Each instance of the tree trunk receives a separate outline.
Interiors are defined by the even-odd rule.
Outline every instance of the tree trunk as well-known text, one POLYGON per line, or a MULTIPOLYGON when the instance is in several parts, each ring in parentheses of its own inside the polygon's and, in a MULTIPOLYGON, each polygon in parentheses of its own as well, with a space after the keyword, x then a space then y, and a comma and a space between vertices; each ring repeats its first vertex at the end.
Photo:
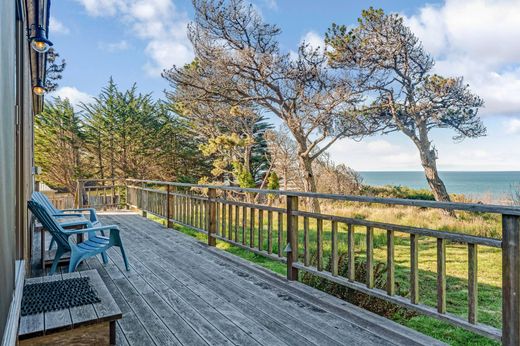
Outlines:
POLYGON ((429 143, 421 145, 419 148, 422 166, 424 167, 425 176, 434 196, 436 201, 449 202, 451 201, 445 185, 439 175, 436 164, 437 157, 436 156, 435 150, 432 149, 429 143))
POLYGON ((99 167, 100 179, 104 179, 104 170, 102 150, 102 144, 101 135, 98 131, 98 136, 96 146, 97 152, 97 156, 99 167))
MULTIPOLYGON (((303 172, 304 192, 317 192, 317 188, 312 166, 312 159, 307 156, 299 155, 300 164, 300 168, 303 172)), ((309 206, 312 212, 316 213, 320 213, 320 205, 318 199, 314 198, 309 198, 309 206)))

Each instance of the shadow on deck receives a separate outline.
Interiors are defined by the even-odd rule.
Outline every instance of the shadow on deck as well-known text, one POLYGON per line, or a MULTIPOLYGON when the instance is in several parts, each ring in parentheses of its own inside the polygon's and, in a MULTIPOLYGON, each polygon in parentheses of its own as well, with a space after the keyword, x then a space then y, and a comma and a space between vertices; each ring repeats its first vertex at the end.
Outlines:
MULTIPOLYGON (((123 318, 117 324, 117 340, 120 345, 268 345, 432 345, 441 343, 412 330, 297 282, 289 282, 279 276, 235 256, 207 246, 188 236, 131 213, 100 214, 102 224, 119 224, 131 267, 129 272, 125 271, 121 256, 116 249, 109 249, 110 263, 104 267, 99 257, 91 259, 80 265, 80 270, 97 269, 123 313, 123 318)), ((39 234, 35 233, 33 255, 33 275, 43 275, 39 265, 39 234)))

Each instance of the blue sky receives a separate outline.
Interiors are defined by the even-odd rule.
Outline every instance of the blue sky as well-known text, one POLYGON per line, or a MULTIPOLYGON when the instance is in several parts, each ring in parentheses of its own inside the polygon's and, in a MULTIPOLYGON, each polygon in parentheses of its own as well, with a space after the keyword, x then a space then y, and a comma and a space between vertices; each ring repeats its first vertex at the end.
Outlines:
MULTIPOLYGON (((436 131, 432 136, 439 153, 438 165, 441 170, 520 170, 520 44, 520 2, 516 0, 485 1, 481 0, 412 1, 278 0, 254 0, 254 4, 268 23, 275 23, 283 30, 280 39, 283 49, 291 52, 303 39, 314 45, 320 45, 324 33, 331 23, 354 24, 362 9, 370 6, 381 7, 388 11, 401 13, 428 50, 437 58, 436 72, 449 76, 463 75, 474 91, 484 98, 486 105, 481 114, 488 131, 487 137, 455 143, 451 140, 452 133, 448 130, 436 131)), ((56 95, 70 98, 72 102, 87 101, 103 87, 111 75, 123 89, 136 82, 141 92, 151 92, 157 98, 163 97, 163 90, 169 86, 159 75, 162 69, 190 61, 193 56, 185 32, 192 15, 191 0, 59 0, 52 3, 50 37, 59 53, 67 62, 67 67, 56 95)), ((418 154, 409 140, 399 133, 385 136, 373 136, 358 142, 342 139, 329 150, 334 161, 346 164, 357 170, 421 170, 418 154)))

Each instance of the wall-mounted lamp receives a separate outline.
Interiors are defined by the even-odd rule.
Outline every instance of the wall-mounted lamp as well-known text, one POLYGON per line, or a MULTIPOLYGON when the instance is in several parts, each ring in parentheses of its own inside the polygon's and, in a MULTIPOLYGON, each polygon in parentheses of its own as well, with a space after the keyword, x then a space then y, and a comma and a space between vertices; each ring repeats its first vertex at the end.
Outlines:
POLYGON ((38 80, 37 84, 33 86, 33 93, 38 96, 40 96, 44 95, 46 91, 45 87, 42 82, 41 80, 38 80))
POLYGON ((30 38, 31 43, 31 47, 36 51, 40 53, 44 53, 48 51, 53 44, 52 42, 48 40, 46 34, 45 29, 41 26, 37 26, 35 30, 35 35, 30 38))

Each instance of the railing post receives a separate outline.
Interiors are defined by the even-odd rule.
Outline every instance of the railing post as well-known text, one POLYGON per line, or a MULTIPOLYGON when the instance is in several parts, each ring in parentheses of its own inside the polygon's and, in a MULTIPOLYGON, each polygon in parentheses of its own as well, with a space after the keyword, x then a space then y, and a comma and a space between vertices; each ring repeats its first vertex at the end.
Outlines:
POLYGON ((296 196, 287 195, 286 209, 287 215, 287 246, 286 250, 287 254, 287 280, 298 280, 298 269, 293 267, 293 263, 298 261, 298 218, 296 215, 292 215, 292 211, 298 211, 298 197, 296 196))
POLYGON ((76 207, 79 208, 83 208, 83 181, 79 180, 77 182, 77 194, 76 207))
POLYGON ((208 246, 216 246, 216 239, 214 236, 216 232, 216 222, 217 224, 216 215, 216 192, 215 188, 208 188, 208 199, 207 217, 209 218, 208 237, 208 246))
POLYGON ((142 217, 147 217, 147 213, 144 199, 145 193, 145 183, 142 183, 141 196, 141 211, 142 217))
POLYGON ((127 210, 130 209, 129 200, 129 194, 128 181, 126 178, 124 181, 125 187, 125 207, 127 210))
POLYGON ((507 346, 520 345, 520 217, 511 215, 502 215, 502 280, 502 344, 507 346))
POLYGON ((170 216, 170 185, 167 185, 166 204, 166 228, 173 228, 171 227, 170 216))
POLYGON ((112 178, 111 183, 112 183, 111 192, 112 196, 111 201, 114 209, 117 209, 116 199, 115 192, 115 180, 116 179, 112 178))

